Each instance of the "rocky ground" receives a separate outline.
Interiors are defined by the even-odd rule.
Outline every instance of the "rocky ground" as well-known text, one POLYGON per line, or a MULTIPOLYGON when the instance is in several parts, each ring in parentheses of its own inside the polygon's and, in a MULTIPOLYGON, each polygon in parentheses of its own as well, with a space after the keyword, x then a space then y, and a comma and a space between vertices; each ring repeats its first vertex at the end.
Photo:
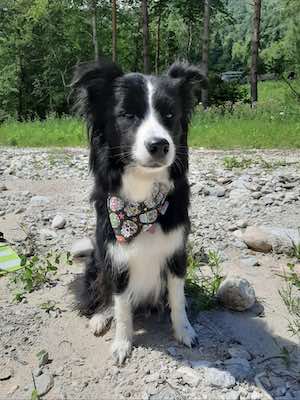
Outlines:
MULTIPOLYGON (((67 286, 82 269, 82 265, 61 262, 54 280, 28 295, 19 303, 13 301, 16 289, 10 277, 0 277, 0 399, 30 399, 34 388, 48 400, 73 399, 100 399, 183 400, 192 399, 253 400, 266 399, 287 400, 300 399, 299 341, 288 332, 287 311, 278 293, 284 282, 279 276, 290 261, 297 265, 297 260, 288 255, 289 238, 295 236, 300 225, 300 152, 267 151, 221 152, 193 150, 191 154, 190 178, 192 195, 191 213, 192 225, 191 241, 195 255, 199 257, 211 250, 218 252, 222 260, 222 273, 228 277, 238 275, 248 280, 255 289, 257 302, 249 311, 235 312, 221 307, 194 315, 193 324, 199 336, 199 346, 191 351, 173 341, 168 314, 154 314, 147 318, 140 314, 136 318, 133 356, 121 367, 113 365, 109 350, 114 328, 101 338, 93 337, 88 328, 86 319, 77 315, 73 308, 73 298, 67 286), (230 156, 250 160, 237 168, 225 169, 224 158, 230 156), (271 227, 271 233, 259 230, 252 226, 271 227), (251 250, 249 246, 253 249, 263 246, 264 253, 251 250), (284 229, 285 239, 282 244, 280 229, 284 229), (47 308, 44 303, 55 305, 47 308)), ((89 154, 84 150, 68 150, 60 151, 8 149, 2 148, 0 168, 0 230, 13 247, 23 253, 46 254, 65 254, 76 240, 93 235, 95 220, 94 212, 88 200, 92 182, 87 172, 89 154)), ((225 166, 233 166, 229 159, 225 166)))

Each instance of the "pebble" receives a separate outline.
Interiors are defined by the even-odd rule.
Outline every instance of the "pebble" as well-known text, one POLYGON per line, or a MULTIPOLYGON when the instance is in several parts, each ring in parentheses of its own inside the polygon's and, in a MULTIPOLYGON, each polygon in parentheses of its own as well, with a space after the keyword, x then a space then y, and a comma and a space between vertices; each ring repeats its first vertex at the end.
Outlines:
POLYGON ((30 206, 39 207, 44 206, 49 204, 50 202, 49 198, 45 196, 33 196, 30 200, 30 206))
POLYGON ((192 368, 183 366, 176 370, 176 377, 181 378, 182 378, 183 382, 187 384, 192 387, 197 387, 200 381, 200 375, 196 372, 192 368))
POLYGON ((56 215, 53 220, 51 226, 54 229, 62 229, 64 228, 66 224, 66 220, 63 216, 59 215, 56 215))
POLYGON ((238 380, 243 380, 247 378, 250 375, 251 369, 250 363, 245 359, 239 358, 232 358, 225 361, 224 364, 227 370, 228 371, 238 380))
POLYGON ((246 258, 242 258, 241 261, 244 265, 248 267, 252 267, 259 266, 260 264, 257 258, 258 257, 244 257, 246 258))
POLYGON ((3 192, 8 190, 7 186, 5 185, 0 184, 0 192, 3 192))
POLYGON ((43 228, 45 229, 41 229, 39 232, 40 235, 42 240, 45 241, 55 239, 57 236, 56 232, 47 228, 43 228))
POLYGON ((249 361, 253 357, 251 357, 250 353, 241 346, 233 346, 228 349, 228 352, 232 358, 234 358, 245 359, 249 361))
POLYGON ((229 276, 222 282, 219 288, 217 295, 220 302, 226 307, 232 310, 239 311, 244 311, 250 308, 255 304, 256 298, 254 289, 249 282, 245 279, 238 276, 229 276))
POLYGON ((3 366, 5 367, 1 367, 0 374, 0 381, 2 381, 7 380, 11 378, 13 374, 13 372, 11 368, 7 366, 3 366))
POLYGON ((222 400, 239 400, 240 398, 240 393, 237 391, 233 390, 228 392, 223 395, 222 400))
POLYGON ((231 375, 231 373, 227 371, 223 371, 215 368, 209 368, 205 370, 205 379, 207 384, 213 386, 221 388, 229 388, 233 387, 236 383, 235 377, 231 375))
POLYGON ((50 391, 54 385, 54 380, 52 375, 47 373, 45 373, 35 378, 35 383, 37 392, 39 396, 43 396, 44 395, 50 391))
POLYGON ((201 360, 197 360, 199 361, 191 361, 190 364, 193 369, 198 369, 209 368, 213 366, 213 363, 209 361, 201 360))

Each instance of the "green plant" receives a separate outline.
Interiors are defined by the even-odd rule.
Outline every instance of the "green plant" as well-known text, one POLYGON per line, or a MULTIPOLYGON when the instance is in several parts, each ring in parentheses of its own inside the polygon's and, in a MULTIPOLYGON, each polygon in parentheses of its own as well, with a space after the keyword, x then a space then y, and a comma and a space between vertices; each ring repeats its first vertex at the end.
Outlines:
POLYGON ((15 300, 19 302, 25 297, 26 293, 30 293, 38 289, 42 286, 47 283, 51 283, 52 280, 57 271, 57 267, 60 262, 60 255, 54 255, 48 254, 44 257, 35 256, 28 258, 24 256, 21 256, 21 265, 23 268, 19 270, 12 275, 12 279, 13 283, 17 286, 18 290, 15 295, 15 300))
POLYGON ((240 168, 243 169, 250 167, 253 163, 254 161, 250 159, 244 159, 246 158, 240 159, 236 158, 238 157, 232 156, 228 156, 223 159, 223 164, 226 169, 240 168))
POLYGON ((278 291, 290 315, 289 319, 289 329, 292 334, 300 337, 300 278, 299 274, 295 270, 295 265, 290 263, 286 266, 288 267, 288 271, 280 275, 284 280, 285 286, 278 291))
POLYGON ((220 262, 221 262, 219 254, 214 251, 210 250, 207 255, 208 261, 207 265, 209 269, 209 273, 205 274, 202 269, 200 264, 190 250, 188 253, 188 263, 186 283, 186 288, 188 296, 190 296, 192 300, 192 310, 196 312, 213 308, 217 302, 216 295, 219 287, 223 279, 220 262))

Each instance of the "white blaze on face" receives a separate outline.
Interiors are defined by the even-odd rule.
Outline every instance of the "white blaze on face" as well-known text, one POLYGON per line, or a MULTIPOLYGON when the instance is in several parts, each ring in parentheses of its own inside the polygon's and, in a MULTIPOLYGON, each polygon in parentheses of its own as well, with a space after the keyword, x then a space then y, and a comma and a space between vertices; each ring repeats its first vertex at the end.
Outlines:
POLYGON ((163 139, 167 140, 169 144, 169 151, 165 159, 165 166, 169 166, 173 163, 175 156, 175 146, 171 136, 167 130, 160 122, 156 111, 153 106, 153 99, 154 89, 153 84, 149 81, 147 81, 148 97, 148 111, 145 116, 142 122, 137 131, 136 136, 135 144, 133 148, 133 155, 136 161, 142 165, 146 166, 150 161, 151 163, 152 158, 145 145, 147 141, 163 139))

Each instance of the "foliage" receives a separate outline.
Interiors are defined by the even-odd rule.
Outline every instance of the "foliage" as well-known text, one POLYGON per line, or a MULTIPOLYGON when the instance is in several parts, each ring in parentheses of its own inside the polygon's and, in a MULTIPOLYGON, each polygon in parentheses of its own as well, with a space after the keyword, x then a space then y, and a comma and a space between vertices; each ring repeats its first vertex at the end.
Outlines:
MULTIPOLYGON (((43 119, 50 113, 55 113, 59 116, 70 113, 71 108, 70 93, 70 84, 73 68, 77 62, 94 59, 90 5, 90 0, 1 0, 0 5, 0 122, 12 117, 20 120, 43 119)), ((203 12, 203 3, 196 0, 149 0, 150 61, 153 71, 159 46, 158 72, 162 72, 176 59, 186 59, 191 62, 201 63, 203 12), (156 42, 158 29, 160 29, 160 43, 156 42)), ((209 61, 211 71, 217 73, 233 69, 242 69, 247 73, 249 65, 252 7, 249 2, 238 2, 234 0, 210 0, 211 8, 210 50, 209 61)), ((299 0, 265 0, 263 4, 262 17, 261 52, 260 72, 286 73, 300 69, 300 29, 299 25, 300 5, 299 0)), ((142 43, 140 2, 136 0, 119 0, 118 4, 117 17, 117 60, 125 70, 142 71, 142 43)), ((111 2, 107 0, 98 0, 96 4, 97 24, 97 33, 100 55, 111 57, 111 2)), ((224 104, 224 96, 232 102, 245 99, 236 86, 223 85, 218 82, 210 97, 210 104, 224 104)))
POLYGON ((231 106, 235 103, 240 102, 246 102, 248 97, 246 88, 237 82, 224 82, 218 75, 214 74, 209 79, 209 104, 215 106, 231 106))
POLYGON ((289 320, 289 329, 292 334, 297 335, 300 339, 300 278, 299 274, 295 270, 295 264, 288 264, 288 271, 281 275, 285 282, 285 287, 284 287, 278 291, 290 315, 289 320))
POLYGON ((221 268, 221 260, 219 254, 211 250, 207 254, 209 274, 205 274, 200 264, 190 249, 188 256, 188 263, 186 283, 186 288, 188 296, 190 296, 192 300, 192 309, 197 311, 210 309, 217 305, 217 291, 223 279, 221 268))
MULTIPOLYGON (((27 293, 30 293, 41 288, 44 284, 52 284, 59 265, 61 261, 61 254, 53 255, 49 253, 45 256, 33 256, 29 258, 21 255, 21 266, 24 267, 13 274, 11 279, 18 291, 15 294, 15 300, 19 302, 25 297, 27 293)), ((71 263, 70 256, 68 252, 66 259, 69 264, 71 263)))

